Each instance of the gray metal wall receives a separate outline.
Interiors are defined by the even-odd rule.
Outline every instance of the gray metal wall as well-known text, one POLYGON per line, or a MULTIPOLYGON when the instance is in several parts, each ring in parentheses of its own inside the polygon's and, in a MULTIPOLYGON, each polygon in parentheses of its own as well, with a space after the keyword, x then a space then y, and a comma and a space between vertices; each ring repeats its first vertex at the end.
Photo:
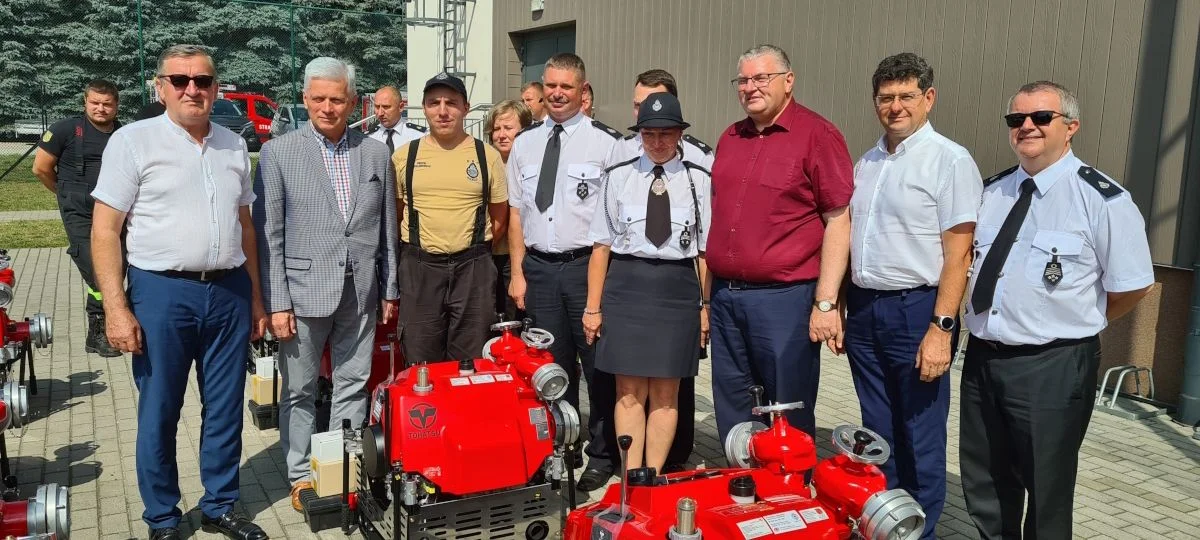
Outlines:
POLYGON ((936 129, 970 149, 985 176, 1015 163, 1001 119, 1007 97, 1022 83, 1040 79, 1056 80, 1077 92, 1084 116, 1074 149, 1081 158, 1117 178, 1131 191, 1147 219, 1154 259, 1160 264, 1190 264, 1196 255, 1200 216, 1200 124, 1197 114, 1197 77, 1200 72, 1200 0, 545 0, 545 10, 531 13, 529 0, 498 0, 495 5, 494 92, 498 99, 519 95, 521 33, 574 24, 577 52, 584 60, 597 95, 599 120, 622 129, 632 124, 630 98, 634 75, 653 67, 665 68, 679 79, 682 102, 694 135, 713 143, 721 130, 743 116, 728 81, 736 72, 736 56, 756 43, 775 43, 789 52, 797 78, 795 98, 834 121, 844 132, 853 157, 860 155, 881 134, 870 99, 870 76, 879 60, 889 54, 910 50, 931 61, 939 94, 932 118, 936 129))

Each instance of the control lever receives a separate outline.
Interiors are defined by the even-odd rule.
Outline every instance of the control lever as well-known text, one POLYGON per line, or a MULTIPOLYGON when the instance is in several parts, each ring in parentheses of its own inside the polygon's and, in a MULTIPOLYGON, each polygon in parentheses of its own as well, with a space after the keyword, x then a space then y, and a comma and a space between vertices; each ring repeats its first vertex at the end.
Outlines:
POLYGON ((619 446, 622 465, 621 486, 620 511, 622 520, 628 519, 627 506, 628 463, 628 451, 632 444, 633 440, 631 436, 627 435, 620 435, 617 440, 619 446))
MULTIPOLYGON (((758 408, 764 405, 763 399, 764 387, 760 385, 752 385, 748 390, 750 393, 754 404, 754 408, 758 408)), ((769 416, 763 413, 762 418, 769 426, 770 422, 769 416)))

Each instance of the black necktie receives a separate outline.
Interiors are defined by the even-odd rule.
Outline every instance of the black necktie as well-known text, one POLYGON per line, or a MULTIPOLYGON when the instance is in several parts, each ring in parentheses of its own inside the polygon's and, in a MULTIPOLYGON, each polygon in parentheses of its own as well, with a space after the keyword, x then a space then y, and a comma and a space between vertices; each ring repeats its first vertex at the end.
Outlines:
POLYGON ((394 148, 393 136, 395 133, 394 129, 389 128, 385 130, 387 134, 386 143, 389 149, 389 155, 394 153, 395 149, 394 148))
POLYGON ((991 308, 999 275, 1015 241, 1030 207, 1032 195, 1037 185, 1031 177, 1022 181, 1020 195, 1007 216, 982 263, 971 297, 972 307, 975 314, 979 314, 991 308))
POLYGON ((654 177, 647 195, 646 237, 656 246, 661 248, 671 236, 670 211, 670 201, 664 177, 664 168, 660 165, 655 165, 652 170, 654 177), (656 193, 656 186, 660 192, 656 193))
POLYGON ((544 213, 552 204, 554 199, 555 184, 561 147, 560 135, 563 131, 562 124, 554 124, 552 131, 552 135, 547 143, 542 163, 535 199, 536 205, 539 211, 544 213))

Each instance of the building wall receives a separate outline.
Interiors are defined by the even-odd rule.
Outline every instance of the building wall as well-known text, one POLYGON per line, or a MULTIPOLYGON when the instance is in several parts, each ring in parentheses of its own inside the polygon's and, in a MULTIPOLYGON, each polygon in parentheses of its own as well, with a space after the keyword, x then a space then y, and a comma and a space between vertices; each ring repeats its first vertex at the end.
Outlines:
MULTIPOLYGON (((471 105, 493 103, 493 67, 491 51, 493 41, 493 0, 476 0, 466 3, 466 22, 460 30, 460 36, 465 36, 465 43, 460 48, 460 54, 466 55, 464 71, 472 74, 464 77, 471 105)), ((426 81, 444 70, 443 39, 444 26, 419 25, 410 23, 407 27, 407 87, 410 94, 410 107, 419 106, 421 92, 426 81)), ((406 16, 410 18, 442 18, 442 7, 447 0, 413 0, 407 3, 406 16)), ((411 111, 410 115, 420 117, 420 111, 411 111)))
POLYGON ((517 96, 520 83, 520 33, 568 24, 576 26, 576 51, 588 64, 588 76, 598 95, 598 119, 621 129, 631 124, 630 92, 635 74, 656 66, 672 72, 680 82, 682 104, 693 134, 712 143, 722 128, 743 116, 728 80, 735 75, 737 55, 759 42, 775 43, 789 52, 796 75, 796 99, 834 121, 845 134, 852 156, 861 155, 881 133, 870 100, 870 76, 881 57, 910 50, 931 61, 939 96, 931 119, 938 130, 970 149, 985 176, 1015 164, 1001 117, 1008 97, 1020 84, 1039 79, 1056 80, 1077 92, 1084 116, 1074 149, 1081 158, 1118 179, 1130 190, 1146 218, 1155 263, 1189 265, 1195 256, 1200 224, 1200 186, 1187 190, 1184 179, 1200 177, 1200 152, 1187 153, 1199 138, 1196 81, 1200 26, 1200 1, 1159 0, 899 0, 890 2, 801 0, 546 0, 544 10, 532 13, 529 0, 510 0, 496 3, 492 55, 495 99, 517 96))

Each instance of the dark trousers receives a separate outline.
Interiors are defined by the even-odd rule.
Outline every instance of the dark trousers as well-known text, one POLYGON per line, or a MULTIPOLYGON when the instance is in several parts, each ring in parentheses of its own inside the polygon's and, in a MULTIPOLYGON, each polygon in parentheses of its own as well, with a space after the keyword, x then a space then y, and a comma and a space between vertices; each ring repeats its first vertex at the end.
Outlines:
POLYGON ((526 297, 526 310, 536 327, 549 331, 556 338, 550 350, 557 363, 565 368, 571 378, 566 398, 571 405, 579 409, 579 375, 581 371, 588 385, 589 406, 588 425, 589 441, 584 451, 589 457, 588 468, 614 471, 619 469, 619 459, 613 422, 616 398, 615 378, 610 374, 594 369, 594 346, 587 345, 582 326, 582 318, 587 296, 587 273, 590 255, 567 262, 547 261, 527 252, 522 266, 527 284, 526 297))
POLYGON ((960 390, 960 467, 967 510, 983 539, 1059 539, 1072 537, 1072 513, 1079 452, 1091 417, 1100 358, 1100 341, 1096 337, 1043 347, 996 348, 972 336, 968 343, 960 390), (1022 532, 1022 514, 1027 496, 1028 504, 1022 532))
POLYGON ((686 377, 680 379, 677 403, 678 418, 675 435, 670 448, 665 462, 666 466, 676 465, 681 466, 687 463, 693 450, 695 434, 695 377, 686 377))
POLYGON ((763 419, 752 415, 753 399, 748 390, 752 385, 764 386, 764 401, 783 403, 803 401, 803 408, 785 413, 789 423, 815 437, 815 409, 820 372, 820 344, 809 340, 808 326, 816 286, 815 281, 771 288, 741 289, 731 288, 728 281, 718 278, 713 282, 710 312, 712 359, 713 398, 720 441, 724 441, 730 429, 740 422, 763 419))
POLYGON ((429 254, 409 244, 402 244, 399 265, 400 298, 399 303, 399 333, 402 350, 407 364, 478 358, 489 335, 489 327, 495 320, 494 301, 496 270, 485 244, 451 255, 429 254))
MULTIPOLYGON (((937 295, 937 288, 924 288, 901 291, 874 291, 851 286, 848 294, 845 345, 861 409, 863 425, 885 438, 893 450, 888 461, 880 467, 887 477, 889 489, 904 488, 920 503, 926 514, 926 525, 923 538, 934 538, 934 530, 943 508, 946 494, 946 454, 950 388, 950 376, 946 374, 931 382, 922 382, 915 362, 921 342, 929 329, 937 295)), ((949 353, 953 355, 956 338, 952 337, 949 353)))
POLYGON ((217 281, 207 283, 168 277, 131 267, 128 275, 130 304, 144 334, 143 353, 133 355, 133 378, 139 391, 136 451, 138 486, 145 508, 142 519, 152 528, 177 527, 180 521, 176 435, 191 365, 195 361, 202 411, 199 471, 205 491, 198 504, 205 515, 215 518, 232 510, 239 497, 239 467, 241 454, 246 353, 250 335, 250 308, 251 286, 248 273, 241 269, 217 281))
POLYGON ((103 316, 102 298, 95 279, 91 253, 91 230, 94 200, 90 194, 90 187, 84 183, 60 182, 56 186, 58 204, 68 242, 67 252, 75 264, 87 288, 85 308, 88 314, 94 316, 103 316))
POLYGON ((520 320, 524 318, 525 312, 516 308, 516 304, 508 294, 508 289, 511 279, 511 257, 507 254, 492 256, 497 273, 495 292, 496 312, 504 321, 520 320))

